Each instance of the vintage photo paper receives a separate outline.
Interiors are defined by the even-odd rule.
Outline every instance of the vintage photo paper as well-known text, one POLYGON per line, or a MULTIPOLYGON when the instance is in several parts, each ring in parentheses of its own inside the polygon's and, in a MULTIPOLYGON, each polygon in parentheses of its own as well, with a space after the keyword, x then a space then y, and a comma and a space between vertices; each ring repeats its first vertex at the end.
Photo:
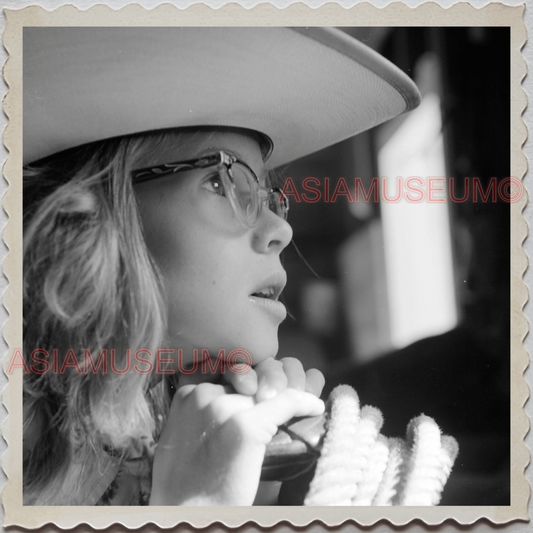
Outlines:
MULTIPOLYGON (((83 523, 99 530, 117 523, 132 529, 152 523, 166 529, 183 523, 202 528, 217 522, 233 528, 251 521, 267 528, 285 520, 302 527, 318 520, 331 527, 350 521, 366 527, 382 520, 401 526, 420 519, 424 524, 527 521, 530 489, 524 473, 530 457, 524 439, 530 425, 523 408, 529 394, 524 374, 529 359, 522 342, 529 328, 522 310, 528 295, 522 278, 528 262, 521 245, 528 232, 522 213, 528 199, 522 182, 528 165, 521 148, 528 134, 521 116, 528 102, 520 83, 526 75, 524 6, 458 4, 446 10, 431 2, 412 9, 398 2, 380 10, 366 3, 347 10, 331 3, 314 10, 300 4, 281 10, 265 3, 247 11, 234 3, 217 10, 196 4, 182 11, 168 4, 149 10, 133 4, 116 11, 103 5, 83 11, 68 5, 49 12, 37 6, 7 11, 3 43, 9 56, 3 70, 8 92, 2 107, 9 121, 3 139, 9 155, 3 171, 9 186, 2 203, 9 217, 3 236, 9 252, 3 264, 9 284, 3 300, 9 316, 3 331, 9 349, 3 367, 10 381, 2 399, 9 414, 2 431, 9 446, 2 463, 8 481, 3 490, 4 526, 70 528, 83 523), (147 316, 144 337, 154 339, 162 323, 184 328, 176 338, 184 339, 219 302, 202 300, 207 278, 212 292, 233 302, 227 317, 216 316, 202 332, 208 340, 219 330, 239 333, 242 344, 222 360, 197 342, 184 341, 207 361, 260 374, 257 357, 295 358, 325 376, 326 415, 316 407, 278 408, 304 418, 302 426, 283 420, 280 448, 265 447, 278 477, 260 486, 255 505, 225 504, 215 488, 252 459, 205 445, 216 422, 190 437, 164 426, 165 418, 192 428, 201 417, 167 414, 174 393, 182 403, 204 385, 240 391, 238 379, 219 376, 217 383, 186 382, 197 359, 182 361, 184 350, 136 350, 125 350, 119 367, 110 348, 111 377, 85 365, 92 354, 71 339, 100 337, 109 308, 93 303, 114 291, 113 249, 137 265, 145 255, 135 246, 130 225, 118 225, 121 189, 112 189, 119 162, 134 180, 136 219, 149 265, 167 291, 157 303, 169 316, 147 316), (273 167, 267 188, 256 175, 257 163, 219 148, 188 155, 183 176, 206 175, 189 204, 167 193, 169 171, 178 180, 184 161, 166 160, 168 137, 158 136, 150 151, 160 157, 128 159, 135 134, 182 128, 189 146, 201 138, 210 149, 223 137, 253 148, 273 167), (273 276, 245 291, 244 313, 232 312, 242 304, 231 292, 225 276, 247 285, 250 249, 255 257, 280 257, 289 283, 273 276), (127 373, 142 375, 152 437, 116 415, 115 403, 127 412, 131 389, 119 387, 127 373), (157 440, 169 446, 178 438, 191 457, 187 479, 151 486, 162 472, 157 440), (107 214, 117 238, 115 247, 91 246, 86 228, 104 211, 102 197, 87 195, 98 173, 100 187, 116 202, 107 214), (169 503, 169 491, 187 490, 201 479, 207 480, 188 506, 169 503), (183 49, 198 55, 180 75, 198 81, 194 93, 172 68, 183 49), (277 457, 303 442, 306 459, 284 456, 284 471, 277 457), (115 71, 106 62, 116 36, 129 46, 116 46, 115 71), (272 77, 259 65, 279 49, 272 77), (355 95, 348 89, 355 55, 359 87, 355 95), (135 69, 133 49, 150 58, 135 69), (215 457, 232 457, 232 470, 216 463, 215 457), (120 426, 135 445, 118 444, 120 426), (53 311, 68 327, 58 336, 53 311), (162 219, 173 231, 165 234, 153 221, 162 219), (221 39, 214 62, 209 40, 221 39), (88 258, 76 265, 73 255, 82 249, 88 258), (209 233, 205 220, 221 212, 209 233), (158 393, 169 404, 159 412, 158 393), (82 103, 99 102, 90 114, 82 103), (107 157, 106 171, 93 170, 107 157), (223 227, 226 236, 210 240, 223 227), (191 250, 186 261, 178 253, 191 250), (29 180, 43 180, 37 189, 29 180)), ((133 327, 147 312, 138 304, 145 279, 122 293, 121 338, 137 338, 133 327)), ((276 420, 273 395, 250 401, 250 409, 276 420)), ((240 491, 229 484, 219 491, 229 498, 240 491)), ((124 259, 118 280, 132 270, 124 259)), ((299 388, 311 390, 317 373, 299 388)), ((288 362, 283 365, 289 389, 291 376, 288 362)), ((88 340, 88 346, 111 347, 88 340)))

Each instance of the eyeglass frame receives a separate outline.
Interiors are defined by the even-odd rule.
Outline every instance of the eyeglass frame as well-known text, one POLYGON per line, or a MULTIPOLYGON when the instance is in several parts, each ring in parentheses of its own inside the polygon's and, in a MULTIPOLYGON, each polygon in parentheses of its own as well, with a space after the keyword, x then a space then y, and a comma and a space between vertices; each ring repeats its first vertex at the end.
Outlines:
POLYGON ((238 220, 246 227, 251 228, 255 226, 259 220, 264 203, 269 203, 272 195, 279 195, 273 200, 281 204, 281 209, 273 212, 283 220, 287 220, 289 208, 289 200, 282 190, 276 187, 267 188, 260 185, 258 177, 248 164, 232 155, 222 150, 215 153, 208 154, 200 158, 177 162, 165 163, 160 165, 142 168, 131 172, 131 177, 134 184, 141 183, 169 175, 192 170, 201 169, 217 166, 228 198, 238 220), (231 168, 236 162, 247 170, 252 178, 255 185, 255 195, 259 204, 253 219, 243 212, 235 193, 235 185, 231 168))

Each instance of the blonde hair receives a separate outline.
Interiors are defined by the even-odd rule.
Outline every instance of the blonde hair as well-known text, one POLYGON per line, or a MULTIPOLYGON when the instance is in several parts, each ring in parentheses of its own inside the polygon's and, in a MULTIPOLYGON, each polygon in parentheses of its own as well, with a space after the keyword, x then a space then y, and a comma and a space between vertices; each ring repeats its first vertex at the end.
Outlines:
MULTIPOLYGON (((33 350, 44 350, 51 355, 57 350, 59 369, 72 349, 82 366, 89 355, 95 360, 104 349, 109 360, 115 350, 116 368, 124 369, 127 350, 147 349, 152 353, 163 346, 166 332, 166 303, 162 295, 160 274, 146 246, 130 174, 161 150, 185 144, 180 132, 187 132, 190 143, 203 128, 148 133, 99 142, 63 152, 24 169, 24 354, 30 366, 33 350)), ((132 449, 138 450, 155 438, 161 429, 169 402, 167 397, 149 393, 152 375, 131 371, 123 374, 81 373, 68 366, 65 372, 28 373, 24 387, 25 436, 24 497, 26 504, 54 503, 50 494, 63 483, 69 464, 82 458, 82 469, 97 468, 98 453, 103 449, 123 455, 132 449), (37 432, 38 445, 30 446, 37 432)), ((258 134, 252 131, 266 156, 270 145, 258 134)))
MULTIPOLYGON (((130 174, 136 163, 147 151, 176 140, 176 134, 161 133, 107 141, 72 150, 24 169, 24 353, 29 364, 32 350, 46 350, 51 357, 56 349, 61 369, 69 348, 80 361, 90 353, 95 360, 103 349, 109 358, 115 349, 116 368, 124 368, 127 350, 147 349, 153 352, 162 346, 166 330, 166 307, 161 292, 158 272, 145 244, 130 174)), ((106 447, 122 453, 132 446, 138 447, 142 439, 152 439, 156 428, 157 415, 165 406, 153 404, 147 392, 152 376, 136 372, 118 373, 79 373, 73 368, 66 368, 64 375, 53 372, 27 374, 24 387, 25 432, 39 430, 39 444, 25 453, 24 476, 25 499, 31 500, 53 482, 60 483, 68 464, 75 457, 94 458, 94 450, 106 447)))

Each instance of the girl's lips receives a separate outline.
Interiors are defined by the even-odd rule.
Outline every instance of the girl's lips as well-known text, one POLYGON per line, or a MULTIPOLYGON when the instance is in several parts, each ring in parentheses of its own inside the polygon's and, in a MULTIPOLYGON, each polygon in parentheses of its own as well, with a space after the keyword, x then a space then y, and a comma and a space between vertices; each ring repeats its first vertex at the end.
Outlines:
POLYGON ((251 297, 257 297, 277 301, 287 282, 286 272, 281 271, 273 274, 258 284, 250 294, 251 297))
POLYGON ((287 313, 285 306, 280 302, 276 300, 269 299, 251 295, 249 298, 251 302, 259 308, 279 319, 280 323, 285 320, 287 313))

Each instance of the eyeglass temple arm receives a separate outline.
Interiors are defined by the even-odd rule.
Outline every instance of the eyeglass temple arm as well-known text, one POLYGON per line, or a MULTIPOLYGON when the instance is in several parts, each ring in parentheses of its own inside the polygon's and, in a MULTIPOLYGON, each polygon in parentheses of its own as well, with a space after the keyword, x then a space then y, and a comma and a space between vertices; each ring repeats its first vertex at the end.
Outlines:
POLYGON ((223 152, 218 152, 218 153, 199 158, 183 161, 164 164, 135 170, 131 172, 131 176, 134 183, 140 183, 165 176, 169 174, 177 173, 198 168, 204 168, 216 165, 223 162, 223 152))

